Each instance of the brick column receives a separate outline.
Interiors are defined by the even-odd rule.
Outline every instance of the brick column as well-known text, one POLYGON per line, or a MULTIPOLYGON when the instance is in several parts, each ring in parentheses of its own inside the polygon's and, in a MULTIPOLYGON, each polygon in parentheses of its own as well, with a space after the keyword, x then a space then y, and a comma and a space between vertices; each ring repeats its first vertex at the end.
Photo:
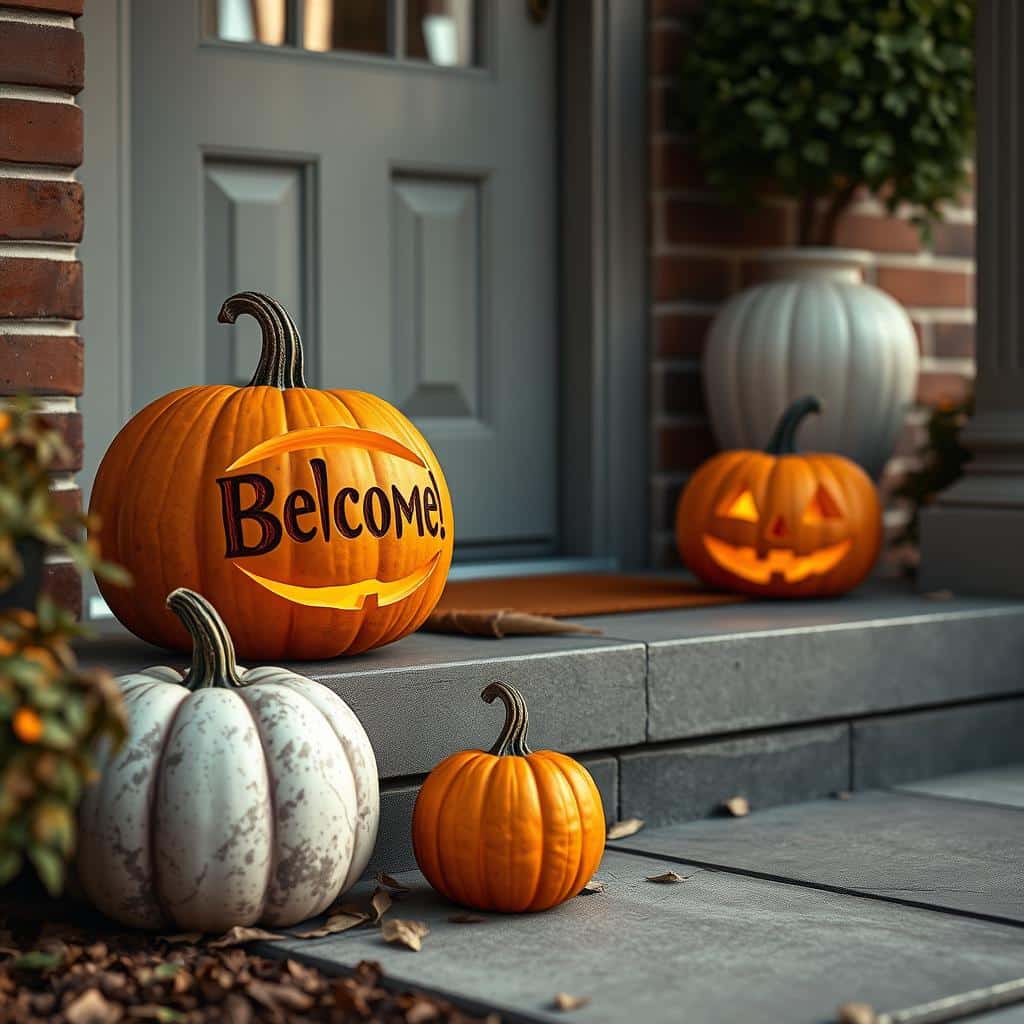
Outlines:
MULTIPOLYGON (((79 507, 82 499, 73 477, 82 462, 82 423, 75 404, 83 384, 83 349, 74 322, 82 318, 82 269, 75 252, 83 231, 83 194, 74 174, 82 159, 82 113, 74 99, 83 86, 83 39, 73 20, 82 13, 83 0, 0 0, 0 395, 27 393, 37 396, 53 424, 63 432, 73 455, 54 475, 53 487, 70 506, 79 507)), ((47 566, 47 589, 66 606, 80 610, 80 578, 68 561, 55 559, 47 566)))
POLYGON ((921 584, 925 588, 1024 595, 1024 296, 1024 189, 1024 79, 1017 68, 1024 48, 1024 9, 1018 0, 979 0, 977 7, 977 266, 976 413, 965 429, 962 440, 974 455, 963 478, 946 491, 921 518, 921 584))

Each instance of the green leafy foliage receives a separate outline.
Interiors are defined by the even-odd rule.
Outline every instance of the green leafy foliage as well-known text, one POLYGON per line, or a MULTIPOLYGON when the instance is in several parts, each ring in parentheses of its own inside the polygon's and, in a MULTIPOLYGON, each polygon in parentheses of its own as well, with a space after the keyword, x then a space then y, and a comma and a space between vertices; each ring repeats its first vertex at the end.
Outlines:
POLYGON ((78 538, 89 524, 88 518, 66 509, 56 500, 49 486, 49 471, 68 455, 66 447, 59 433, 51 428, 35 410, 30 399, 22 398, 0 411, 0 591, 21 576, 22 567, 16 543, 23 538, 34 538, 51 549, 66 552, 82 572, 90 572, 116 583, 127 584, 131 580, 122 568, 102 560, 94 542, 78 538))
POLYGON ((879 196, 892 212, 905 203, 912 206, 916 223, 925 229, 941 215, 941 202, 955 198, 964 185, 965 163, 972 152, 974 121, 973 68, 973 0, 709 0, 695 23, 683 69, 683 106, 698 136, 700 154, 710 183, 737 201, 748 202, 769 187, 802 201, 801 243, 829 244, 839 212, 862 187, 879 196), (814 202, 827 195, 831 207, 820 225, 814 224, 814 202))

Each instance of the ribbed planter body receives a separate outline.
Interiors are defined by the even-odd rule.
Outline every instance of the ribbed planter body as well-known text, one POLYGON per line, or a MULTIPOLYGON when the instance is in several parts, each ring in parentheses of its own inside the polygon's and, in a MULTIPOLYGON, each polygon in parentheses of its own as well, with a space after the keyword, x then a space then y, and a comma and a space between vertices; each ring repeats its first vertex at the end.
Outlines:
POLYGON ((105 914, 129 926, 215 932, 258 921, 271 926, 288 926, 321 912, 359 877, 372 851, 377 833, 379 796, 375 758, 363 727, 348 706, 325 686, 277 667, 242 671, 239 687, 208 686, 190 692, 179 673, 167 668, 155 668, 120 680, 131 720, 128 741, 103 768, 100 780, 86 791, 80 814, 78 867, 86 894, 105 914))
POLYGON ((802 395, 813 394, 822 399, 823 413, 803 427, 800 440, 802 449, 840 453, 852 458, 876 479, 892 453, 917 386, 918 352, 915 333, 906 311, 886 293, 862 281, 862 270, 870 256, 855 250, 825 249, 776 250, 764 256, 777 279, 748 289, 732 298, 718 313, 710 331, 704 356, 704 386, 712 427, 718 444, 724 449, 761 448, 782 411, 802 395))

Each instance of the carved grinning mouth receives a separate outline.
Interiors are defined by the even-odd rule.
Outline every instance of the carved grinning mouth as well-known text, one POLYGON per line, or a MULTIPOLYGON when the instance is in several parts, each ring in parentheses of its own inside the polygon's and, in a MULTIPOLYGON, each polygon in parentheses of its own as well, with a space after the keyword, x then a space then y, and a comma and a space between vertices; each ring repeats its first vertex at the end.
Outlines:
POLYGON ((831 570, 845 557, 851 545, 850 539, 820 549, 807 555, 799 555, 790 548, 771 548, 763 558, 759 558, 753 546, 734 546, 705 533, 702 540, 710 556, 721 568, 748 581, 766 584, 776 576, 780 577, 788 583, 797 583, 813 575, 821 575, 831 570))
POLYGON ((372 595, 376 597, 378 608, 394 604, 404 599, 425 583, 435 570, 440 554, 436 554, 426 565, 410 574, 392 581, 383 581, 373 578, 349 584, 311 587, 297 585, 262 577, 236 564, 237 568, 258 584, 278 596, 305 606, 344 610, 361 610, 367 598, 372 595))

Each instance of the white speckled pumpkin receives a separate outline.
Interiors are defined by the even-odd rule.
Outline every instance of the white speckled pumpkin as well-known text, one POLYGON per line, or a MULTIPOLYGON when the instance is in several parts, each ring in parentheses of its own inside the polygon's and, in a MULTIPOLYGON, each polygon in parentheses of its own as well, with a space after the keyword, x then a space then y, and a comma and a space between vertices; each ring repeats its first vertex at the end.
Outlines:
POLYGON ((349 707, 326 686, 281 668, 242 669, 236 665, 231 637, 216 610, 199 594, 179 588, 167 600, 194 640, 191 668, 185 675, 161 666, 120 679, 130 716, 129 738, 85 795, 81 806, 78 867, 87 896, 107 915, 129 926, 218 932, 235 925, 287 926, 321 912, 361 875, 375 843, 379 813, 379 791, 375 757, 363 727, 349 707))

